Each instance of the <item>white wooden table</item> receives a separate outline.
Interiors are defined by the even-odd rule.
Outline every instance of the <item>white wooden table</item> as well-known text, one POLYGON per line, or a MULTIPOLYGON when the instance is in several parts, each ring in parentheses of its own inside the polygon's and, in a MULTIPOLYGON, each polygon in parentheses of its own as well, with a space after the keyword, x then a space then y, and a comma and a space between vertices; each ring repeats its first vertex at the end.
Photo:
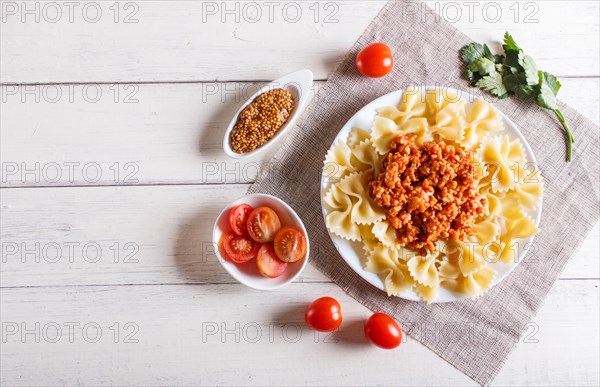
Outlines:
MULTIPOLYGON (((2 171, 1 206, 1 384, 6 385, 35 385, 334 384, 465 385, 472 381, 410 337, 397 351, 384 352, 363 343, 362 322, 371 313, 310 265, 297 283, 274 293, 255 292, 238 284, 220 267, 212 252, 210 237, 213 218, 225 204, 244 194, 260 168, 268 164, 271 153, 242 164, 226 157, 220 148, 226 124, 242 102, 265 81, 304 67, 314 70, 319 88, 384 3, 363 1, 295 2, 98 1, 94 2, 1 1, 1 149, 2 171), (315 335, 303 325, 303 310, 311 299, 330 294, 341 301, 347 323, 343 331, 332 336, 315 335)), ((428 2, 475 40, 494 44, 508 29, 543 69, 558 75, 563 85, 559 96, 597 123, 599 119, 599 5, 591 1, 428 2)), ((494 384, 599 385, 599 233, 597 225, 569 264, 494 384)), ((548 128, 559 150, 564 144, 554 128, 548 128)))

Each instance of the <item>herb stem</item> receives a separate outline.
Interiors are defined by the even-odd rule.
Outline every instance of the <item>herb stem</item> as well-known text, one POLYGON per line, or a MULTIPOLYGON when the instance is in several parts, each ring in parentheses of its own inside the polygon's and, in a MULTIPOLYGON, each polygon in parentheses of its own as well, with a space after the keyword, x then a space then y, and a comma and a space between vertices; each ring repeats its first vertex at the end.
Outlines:
POLYGON ((572 161, 572 145, 575 141, 572 133, 562 113, 559 109, 553 109, 554 112, 564 128, 567 136, 567 160, 568 162, 572 161))

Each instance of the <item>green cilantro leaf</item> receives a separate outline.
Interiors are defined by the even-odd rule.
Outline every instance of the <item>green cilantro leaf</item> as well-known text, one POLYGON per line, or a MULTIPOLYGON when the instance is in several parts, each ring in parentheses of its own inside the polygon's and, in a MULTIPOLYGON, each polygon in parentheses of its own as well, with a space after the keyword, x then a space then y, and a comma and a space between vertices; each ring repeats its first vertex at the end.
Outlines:
POLYGON ((461 58, 464 63, 468 65, 478 60, 484 56, 484 46, 478 43, 472 43, 462 48, 461 53, 461 58))
POLYGON ((539 83, 537 66, 536 66, 535 62, 531 56, 527 55, 523 55, 523 56, 519 58, 519 63, 523 69, 526 77, 527 84, 532 85, 536 85, 539 83))
POLYGON ((483 77, 478 73, 475 73, 469 69, 467 68, 466 68, 463 73, 463 77, 471 82, 471 86, 475 86, 476 82, 483 77))
POLYGON ((521 62, 524 55, 522 51, 506 51, 505 65, 515 68, 517 72, 520 72, 525 71, 524 70, 520 63, 521 62))
POLYGON ((474 78, 474 74, 470 69, 466 68, 463 73, 463 77, 467 79, 468 80, 472 81, 474 78))
POLYGON ((490 60, 490 61, 494 61, 494 56, 490 49, 487 45, 488 44, 483 44, 483 47, 484 57, 490 60))
POLYGON ((476 86, 488 91, 494 95, 500 98, 506 98, 508 95, 508 91, 504 85, 502 77, 498 72, 494 72, 489 75, 485 76, 476 83, 476 86))
POLYGON ((535 98, 537 94, 537 91, 535 87, 530 85, 518 85, 513 91, 515 95, 519 98, 523 100, 530 100, 535 98))
POLYGON ((499 55, 495 54, 494 56, 493 54, 493 61, 497 64, 502 64, 504 60, 505 57, 503 55, 499 55))
POLYGON ((481 75, 485 75, 490 74, 494 72, 496 72, 495 64, 489 59, 485 57, 481 58, 475 62, 471 63, 467 68, 472 71, 480 73, 481 75))
POLYGON ((554 92, 547 82, 543 72, 539 70, 539 93, 537 97, 537 103, 540 107, 544 109, 553 110, 558 109, 557 101, 556 96, 554 92))
POLYGON ((561 84, 555 76, 549 73, 545 72, 543 72, 544 81, 546 82, 548 86, 553 92, 555 96, 556 96, 558 92, 561 87, 561 84))
POLYGON ((503 79, 505 85, 507 89, 512 91, 513 90, 517 87, 521 85, 526 84, 524 75, 521 73, 517 73, 519 74, 509 74, 504 76, 503 79))
POLYGON ((536 87, 527 84, 526 77, 524 73, 513 74, 505 75, 503 79, 505 87, 511 92, 515 94, 519 98, 524 100, 528 100, 532 99, 537 96, 537 92, 536 87))
POLYGON ((508 51, 521 51, 521 49, 517 44, 511 35, 507 32, 505 32, 504 39, 503 49, 508 53, 508 51))

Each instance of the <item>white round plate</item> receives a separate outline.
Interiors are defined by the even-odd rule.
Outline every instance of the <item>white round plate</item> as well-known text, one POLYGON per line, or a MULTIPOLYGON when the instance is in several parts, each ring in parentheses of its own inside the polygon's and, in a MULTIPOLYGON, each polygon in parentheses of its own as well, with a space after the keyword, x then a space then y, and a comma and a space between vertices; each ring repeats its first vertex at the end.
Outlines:
MULTIPOLYGON (((339 132, 332 144, 341 139, 347 140, 353 127, 370 130, 378 108, 389 106, 397 106, 401 101, 403 90, 398 90, 378 98, 365 106, 348 121, 339 132)), ((349 241, 329 232, 331 239, 342 257, 351 268, 361 277, 375 287, 385 292, 384 285, 378 274, 363 270, 363 259, 362 242, 355 242, 349 241)), ((533 240, 534 236, 519 240, 518 246, 524 246, 514 255, 518 258, 510 265, 498 262, 489 264, 497 273, 492 285, 493 286, 501 281, 521 262, 533 240)), ((519 139, 523 144, 529 165, 537 167, 535 157, 529 145, 515 124, 504 114, 500 112, 506 130, 500 133, 508 135, 511 140, 519 139)), ((454 302, 468 297, 464 294, 457 293, 440 286, 438 297, 432 303, 454 302)), ((327 213, 323 200, 323 195, 329 188, 332 183, 324 173, 321 179, 321 202, 324 219, 327 213)), ((468 104, 474 102, 477 97, 467 92, 450 88, 444 89, 455 93, 468 104)), ((421 301, 420 297, 412 289, 397 295, 405 299, 415 301, 421 301)), ((538 227, 540 221, 542 208, 541 203, 537 210, 528 212, 538 227)), ((422 94, 427 89, 433 89, 434 87, 426 86, 419 88, 422 94)))

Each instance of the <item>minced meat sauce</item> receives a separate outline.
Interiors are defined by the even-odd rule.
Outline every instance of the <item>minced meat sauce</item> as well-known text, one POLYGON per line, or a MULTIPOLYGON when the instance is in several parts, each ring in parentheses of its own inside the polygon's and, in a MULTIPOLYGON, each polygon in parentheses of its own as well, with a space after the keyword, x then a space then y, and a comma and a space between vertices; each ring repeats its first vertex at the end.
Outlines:
POLYGON ((435 241, 439 239, 448 240, 456 239, 463 240, 475 233, 473 226, 475 219, 484 212, 486 200, 477 190, 477 174, 471 162, 471 154, 467 151, 446 143, 433 141, 419 145, 415 143, 415 135, 400 135, 391 144, 391 150, 384 162, 384 171, 374 180, 369 183, 375 201, 386 210, 388 220, 396 230, 399 243, 414 250, 426 249, 433 250, 435 241))

